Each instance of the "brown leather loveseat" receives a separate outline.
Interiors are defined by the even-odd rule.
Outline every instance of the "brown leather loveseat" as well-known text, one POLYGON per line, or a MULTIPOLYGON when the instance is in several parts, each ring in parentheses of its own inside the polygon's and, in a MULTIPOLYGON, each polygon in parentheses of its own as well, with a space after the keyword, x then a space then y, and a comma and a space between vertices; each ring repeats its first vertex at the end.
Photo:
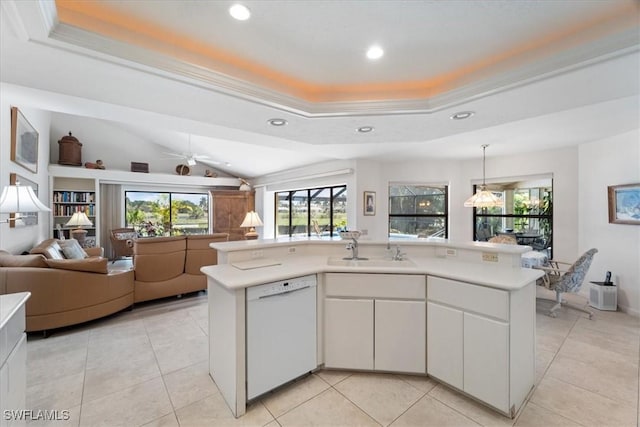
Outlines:
MULTIPOLYGON (((31 255, 12 255, 4 251, 0 251, 0 294, 22 292, 30 292, 31 296, 26 304, 26 331, 44 331, 89 321, 115 313, 133 305, 134 299, 134 271, 107 271, 107 258, 96 256, 83 259, 65 259, 56 239, 49 239, 34 248, 31 255)), ((100 247, 86 252, 96 255, 100 254, 100 247)))
POLYGON ((215 233, 213 234, 165 237, 139 238, 134 241, 134 262, 135 282, 134 301, 139 302, 204 290, 208 287, 206 277, 199 271, 202 266, 217 264, 217 251, 209 247, 210 243, 228 240, 228 233, 215 233))

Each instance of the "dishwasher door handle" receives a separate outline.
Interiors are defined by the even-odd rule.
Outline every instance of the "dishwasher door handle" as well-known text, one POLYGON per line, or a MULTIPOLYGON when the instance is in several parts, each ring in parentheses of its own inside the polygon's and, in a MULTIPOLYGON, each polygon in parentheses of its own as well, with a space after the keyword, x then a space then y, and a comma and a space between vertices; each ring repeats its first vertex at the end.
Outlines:
POLYGON ((283 296, 287 295, 310 288, 312 286, 308 285, 303 287, 292 290, 288 290, 280 293, 273 294, 261 296, 257 299, 260 300, 275 297, 283 296))

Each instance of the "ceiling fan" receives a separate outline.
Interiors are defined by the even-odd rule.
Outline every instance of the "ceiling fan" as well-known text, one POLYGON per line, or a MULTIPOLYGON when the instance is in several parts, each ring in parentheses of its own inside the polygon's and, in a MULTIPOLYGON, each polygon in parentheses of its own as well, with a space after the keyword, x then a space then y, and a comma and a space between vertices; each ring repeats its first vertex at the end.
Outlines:
POLYGON ((188 166, 194 166, 199 161, 204 161, 208 164, 214 164, 212 165, 222 164, 222 162, 212 160, 206 155, 197 154, 192 151, 191 146, 191 136, 189 133, 188 146, 188 151, 180 153, 168 152, 164 152, 166 155, 178 158, 184 159, 188 166))

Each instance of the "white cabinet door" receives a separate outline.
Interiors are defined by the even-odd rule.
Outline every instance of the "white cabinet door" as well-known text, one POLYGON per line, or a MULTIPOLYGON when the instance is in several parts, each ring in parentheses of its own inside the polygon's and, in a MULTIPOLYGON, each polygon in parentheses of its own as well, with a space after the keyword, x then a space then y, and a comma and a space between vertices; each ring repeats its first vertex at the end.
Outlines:
POLYGON ((427 373, 459 389, 463 389, 463 311, 454 309, 430 302, 427 302, 427 373))
POLYGON ((7 415, 4 411, 18 411, 26 408, 26 382, 27 338, 24 332, 22 336, 8 357, 5 363, 0 370, 0 406, 2 410, 0 425, 1 427, 8 426, 8 427, 25 425, 24 421, 18 420, 7 420, 7 415))
POLYGON ((509 414, 509 328, 507 323, 502 322, 464 312, 464 391, 489 404, 509 414))
POLYGON ((425 373, 426 369, 426 302, 405 301, 375 300, 375 335, 374 368, 378 370, 417 373, 425 373))
POLYGON ((325 298, 325 320, 324 324, 325 344, 325 366, 331 368, 373 370, 374 333, 373 328, 374 300, 325 298))

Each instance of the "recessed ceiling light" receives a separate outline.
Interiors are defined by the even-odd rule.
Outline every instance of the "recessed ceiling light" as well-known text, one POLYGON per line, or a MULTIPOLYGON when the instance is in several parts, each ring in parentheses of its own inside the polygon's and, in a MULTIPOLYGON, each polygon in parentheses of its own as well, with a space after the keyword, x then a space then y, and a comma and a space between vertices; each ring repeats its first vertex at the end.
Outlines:
POLYGON ((366 56, 371 60, 376 60, 380 58, 384 55, 384 51, 380 46, 376 45, 372 45, 367 51, 366 56))
POLYGON ((229 9, 229 13, 234 19, 242 21, 248 20, 250 18, 251 14, 250 10, 245 6, 241 4, 233 4, 229 9))
POLYGON ((274 119, 270 119, 267 121, 270 125, 275 126, 284 126, 288 124, 287 120, 278 118, 272 118, 274 119))
POLYGON ((357 128, 357 132, 364 133, 368 133, 374 131, 374 127, 372 126, 364 126, 357 128))
POLYGON ((461 120, 469 118, 475 114, 475 112, 471 111, 462 111, 464 112, 460 112, 453 114, 453 115, 449 117, 454 120, 461 120))

